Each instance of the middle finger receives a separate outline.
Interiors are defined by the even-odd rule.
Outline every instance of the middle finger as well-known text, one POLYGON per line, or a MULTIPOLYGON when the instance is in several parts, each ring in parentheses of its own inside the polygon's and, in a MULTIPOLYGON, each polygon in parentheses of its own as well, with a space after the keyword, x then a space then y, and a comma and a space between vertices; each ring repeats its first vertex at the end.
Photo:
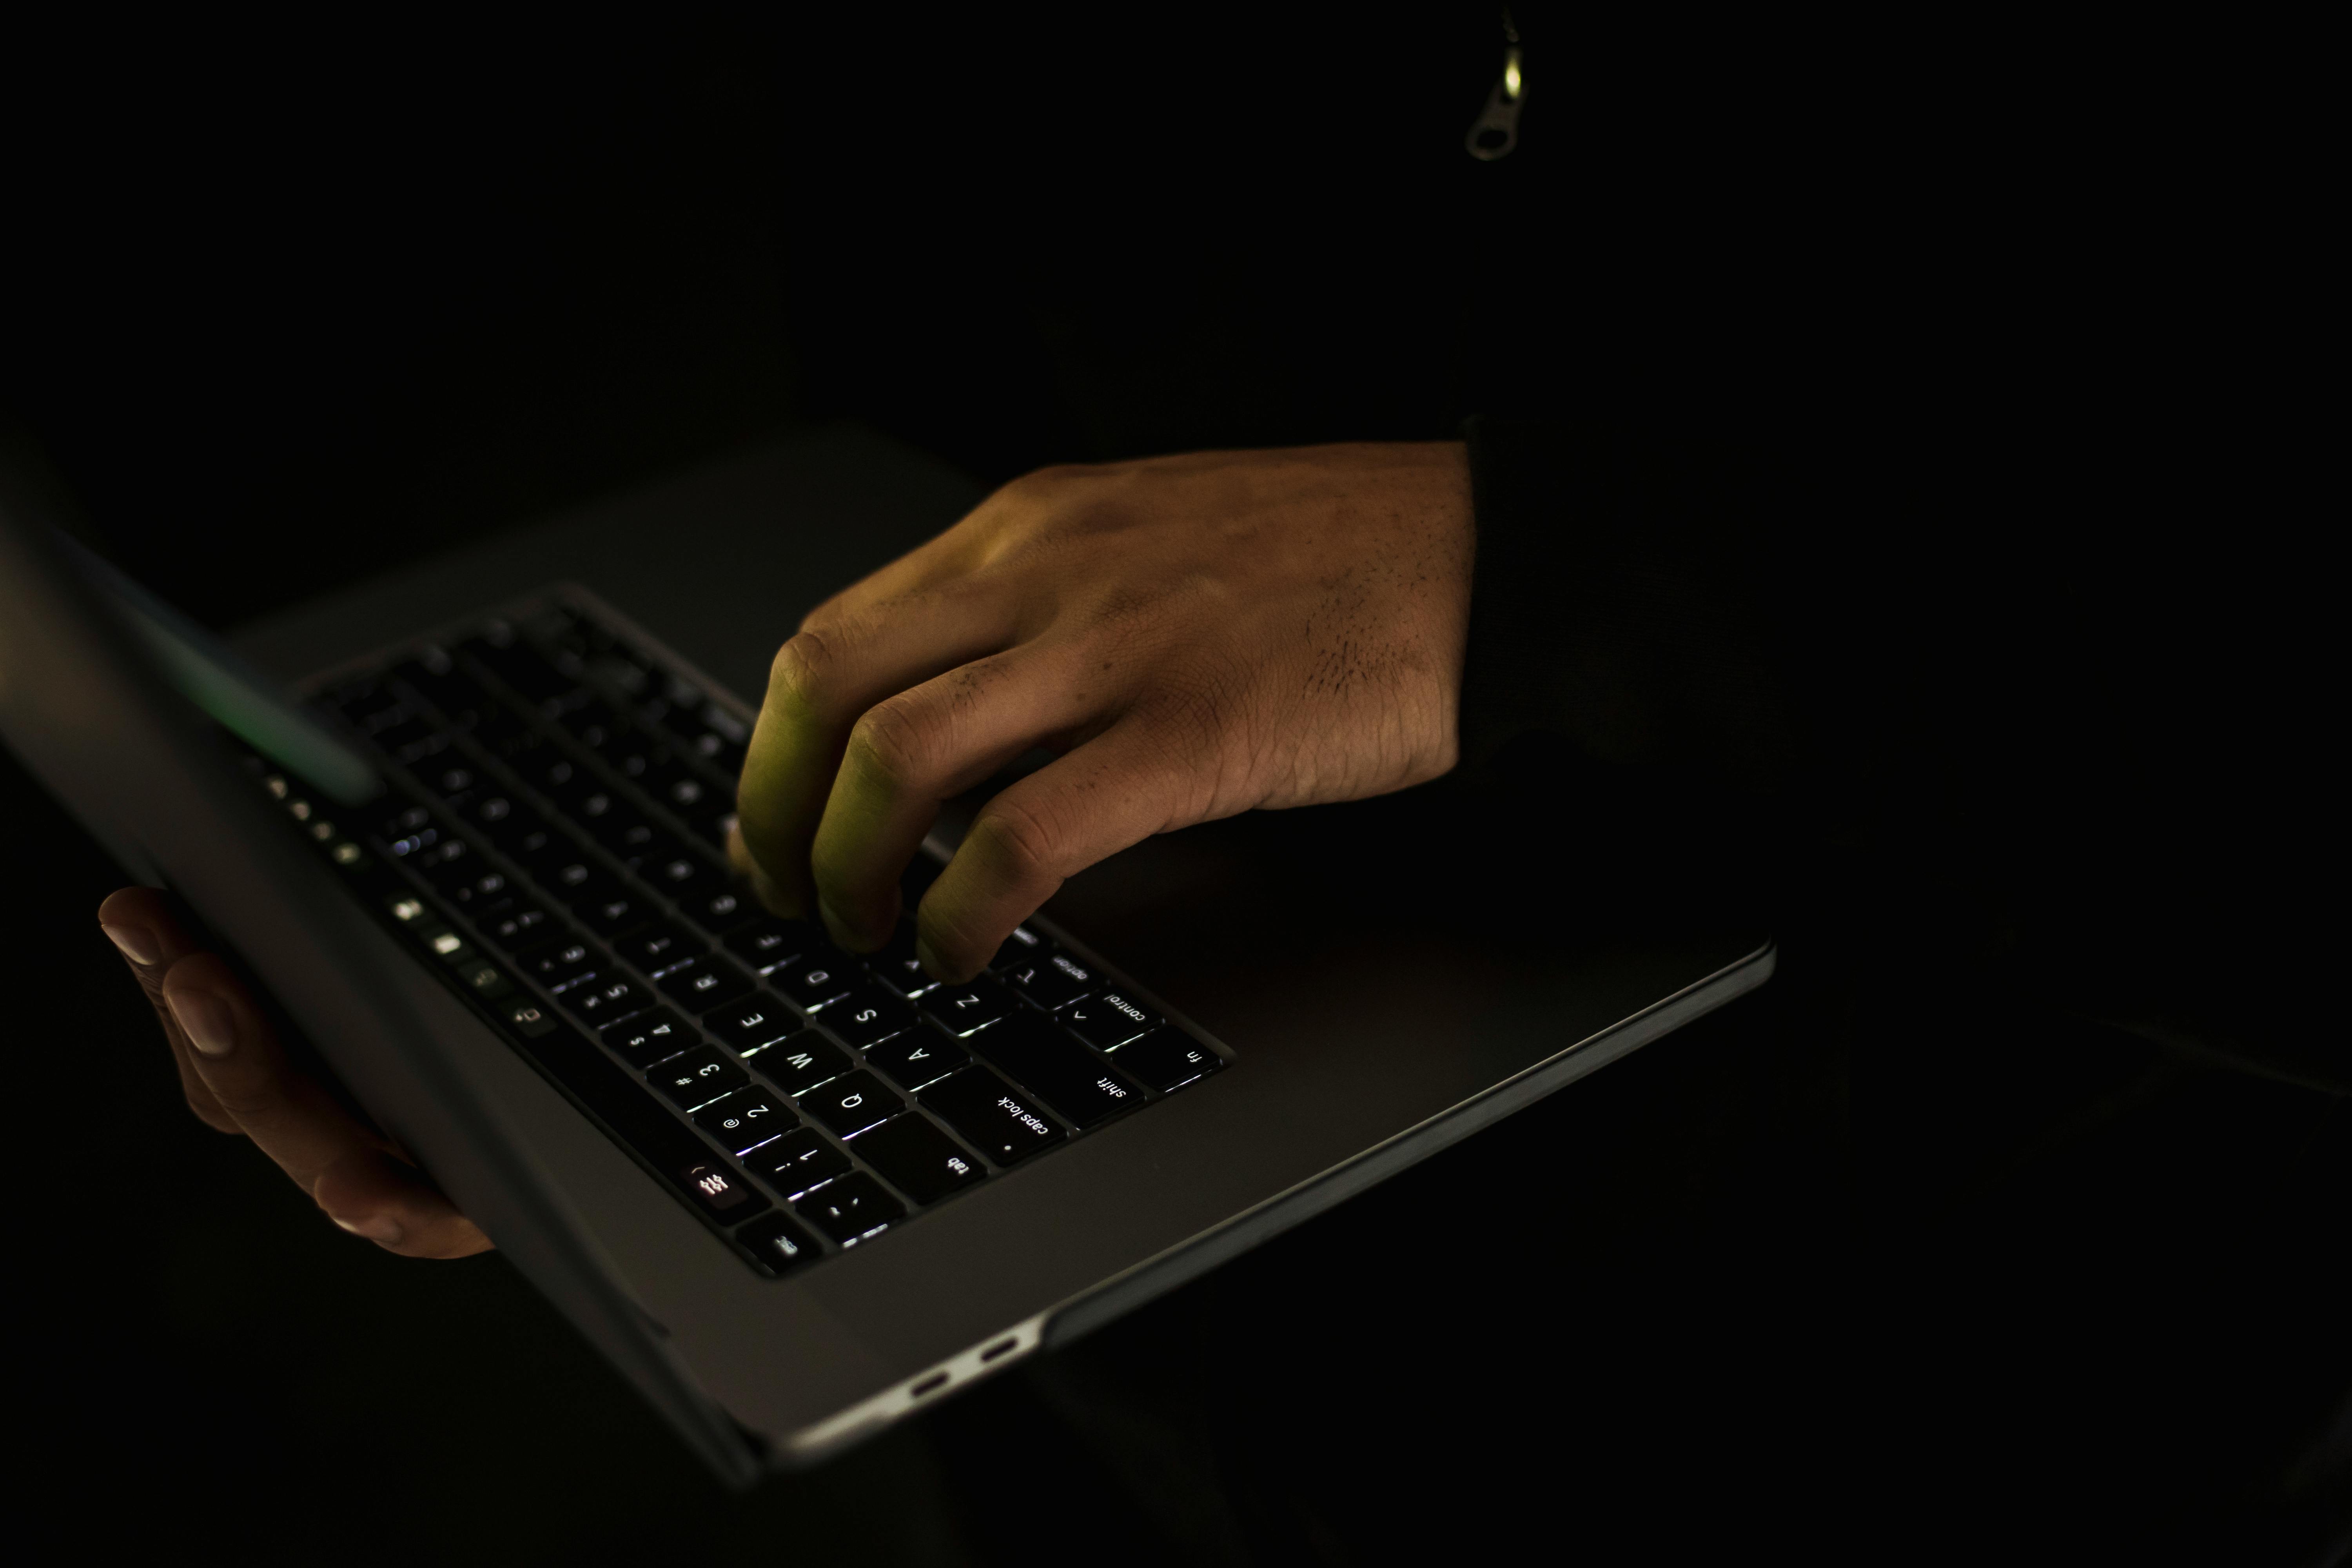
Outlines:
POLYGON ((806 919, 816 913, 808 858, 850 730, 870 708, 900 691, 1005 647, 1013 634, 1011 603, 1003 593, 961 584, 841 613, 788 640, 775 660, 770 688, 749 747, 738 795, 739 831, 758 872, 762 896, 782 912, 806 919))
POLYGON ((382 1135, 357 1120, 320 1081, 292 1066, 278 1036, 250 992, 217 955, 199 952, 173 963, 163 984, 163 998, 194 1046, 190 1059, 221 1109, 305 1191, 311 1193, 320 1173, 357 1149, 385 1147, 382 1135))
POLYGON ((935 821, 942 801, 986 779, 1024 752, 1049 738, 1071 736, 1113 706, 1114 695, 1087 655, 1068 642, 1035 642, 966 665, 887 699, 865 713, 854 726, 815 837, 811 860, 822 915, 836 940, 856 951, 886 942, 900 909, 899 875, 935 821))

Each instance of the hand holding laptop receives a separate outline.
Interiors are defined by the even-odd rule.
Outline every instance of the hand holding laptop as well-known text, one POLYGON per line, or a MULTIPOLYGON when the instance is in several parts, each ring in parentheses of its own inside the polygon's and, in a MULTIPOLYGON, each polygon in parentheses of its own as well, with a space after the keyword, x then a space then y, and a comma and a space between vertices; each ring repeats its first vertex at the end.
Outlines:
POLYGON ((338 1226, 395 1252, 415 1257, 457 1258, 488 1250, 491 1242, 408 1163, 383 1133, 359 1119, 324 1086, 294 1065, 252 991, 218 955, 196 950, 160 891, 131 887, 110 895, 98 910, 102 929, 122 953, 155 1010, 177 1065, 190 1107, 201 1121, 224 1132, 247 1136, 283 1168, 338 1226))
POLYGON ((917 915, 924 967, 951 983, 970 979, 1067 877, 1150 835, 1246 811, 1362 798, 1428 781, 1454 766, 1474 542, 1466 453, 1458 441, 1209 453, 1043 470, 1007 485, 948 531, 818 607, 780 652, 744 772, 731 858, 777 913, 824 920, 842 945, 862 952, 882 946, 900 912, 899 877, 947 800, 1035 747, 1063 754, 989 800, 917 915))

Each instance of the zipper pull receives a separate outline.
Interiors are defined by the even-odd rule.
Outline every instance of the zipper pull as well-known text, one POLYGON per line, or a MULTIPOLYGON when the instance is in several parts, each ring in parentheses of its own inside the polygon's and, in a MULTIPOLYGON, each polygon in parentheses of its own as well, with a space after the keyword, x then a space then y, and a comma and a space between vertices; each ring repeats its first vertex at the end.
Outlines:
POLYGON ((1469 155, 1481 161, 1495 161, 1513 152, 1517 142, 1517 124, 1525 96, 1522 52, 1518 35, 1507 6, 1503 16, 1503 28, 1507 44, 1502 73, 1483 110, 1466 133, 1465 144, 1469 155))

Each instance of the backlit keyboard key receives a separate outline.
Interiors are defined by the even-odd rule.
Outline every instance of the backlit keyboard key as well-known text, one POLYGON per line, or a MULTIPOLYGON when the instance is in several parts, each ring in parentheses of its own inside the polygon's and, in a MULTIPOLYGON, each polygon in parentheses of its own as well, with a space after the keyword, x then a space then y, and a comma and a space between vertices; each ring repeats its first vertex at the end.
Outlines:
POLYGON ((673 966, 656 982, 660 990, 688 1010, 699 1013, 735 1000, 750 993, 754 986, 751 978, 731 963, 714 955, 691 959, 673 966))
POLYGON ((851 1068, 852 1063, 846 1055, 811 1030, 744 1056, 768 1081, 796 1100, 851 1068))
POLYGON ((706 931, 722 937, 764 913, 754 900, 733 889, 721 889, 681 900, 681 907, 688 917, 706 931))
POLYGON ((1159 1016, 1118 993, 1108 993, 1065 1007, 1055 1017, 1090 1044, 1108 1051, 1150 1032, 1162 1022, 1159 1016))
POLYGON ((709 1012, 701 1020, 701 1025, 740 1054, 746 1055, 800 1031, 798 1016, 772 998, 759 994, 709 1012))
POLYGON ((562 936, 516 955, 516 965, 524 974, 550 989, 558 991, 583 977, 594 973, 600 956, 587 943, 571 936, 562 936))
POLYGON ((827 1030, 848 1044, 862 1049, 876 1046, 919 1025, 915 1009, 878 985, 867 984, 828 1006, 820 1020, 827 1030))
POLYGON ((780 1214, 772 1214, 742 1226, 735 1233, 736 1242, 749 1251, 765 1271, 781 1277, 822 1256, 815 1242, 790 1220, 780 1214))
POLYGON ((1031 1002, 1049 1012, 1086 996, 1097 988, 1099 981, 1093 969, 1066 952, 1056 952, 1044 958, 1014 963, 1003 973, 1007 981, 1031 1002))
POLYGON ((986 1173, 979 1161, 919 1114, 907 1113, 866 1131, 852 1142, 853 1150, 889 1183, 919 1205, 933 1203, 962 1186, 982 1180, 986 1173))
POLYGON ((1222 1068, 1224 1064, 1220 1057, 1174 1028, 1162 1029, 1121 1047, 1112 1054, 1112 1060, 1124 1073, 1160 1094, 1222 1068))
POLYGON ((510 952, 535 944, 556 934, 551 918, 545 910, 533 904, 511 900, 505 909, 477 918, 479 928, 489 940, 510 952))
POLYGON ((794 1205, 797 1213, 845 1247, 867 1238, 905 1215, 905 1207, 866 1173, 854 1171, 814 1191, 794 1205))
POLYGON ((721 879, 719 870, 709 862, 695 855, 673 853, 665 856, 652 857, 635 868, 639 875, 659 891, 675 900, 688 900, 716 887, 721 879))
POLYGON ((703 1046, 673 1058, 648 1071, 646 1078, 683 1110, 694 1110, 750 1081, 742 1068, 710 1047, 703 1046))
POLYGON ((814 1012, 848 994, 863 976, 856 962, 829 944, 822 944, 799 962, 770 971, 769 982, 805 1010, 814 1012))
POLYGON ((623 978, 584 980, 563 993, 560 1000, 566 1008, 586 1023, 596 1026, 633 1015, 653 1005, 654 998, 636 984, 623 978))
POLYGON ((679 1184, 703 1211, 726 1225, 766 1210, 770 1202, 747 1182, 740 1173, 716 1160, 692 1163, 677 1173, 679 1184))
POLYGON ((637 1065, 649 1066, 702 1042, 695 1031, 667 1009, 657 1009, 601 1029, 599 1037, 604 1045, 637 1065))
POLYGON ((618 891, 600 900, 575 904, 572 910, 583 922, 601 934, 610 935, 630 930, 659 915, 650 900, 625 891, 618 891))
POLYGON ((702 939, 672 923, 663 922, 639 928, 615 939, 614 945, 621 956, 645 973, 657 976, 678 963, 707 952, 707 945, 702 939))
POLYGON ((825 943, 822 931, 812 923, 765 915, 732 932, 726 940, 726 948, 753 968, 764 971, 778 964, 793 963, 825 943))
POLYGON ((1062 1140, 1063 1131, 1042 1111, 985 1068, 973 1067, 940 1081, 918 1095, 919 1102, 938 1115, 963 1139, 999 1165, 1009 1165, 1062 1140))
POLYGON ((1010 1019, 970 1037, 971 1048, 1043 1100, 1062 1119, 1084 1129, 1142 1100, 1139 1092, 1099 1057, 1045 1020, 1027 1016, 1010 1019))
POLYGON ((764 1181, 786 1196, 794 1196, 852 1168, 849 1161, 837 1147, 814 1130, 801 1127, 756 1148, 746 1156, 746 1162, 764 1181))
POLYGON ((919 1006, 950 1033, 961 1037, 1007 1016, 1019 1005, 1012 994, 992 981, 982 979, 955 986, 941 986, 923 995, 919 1006))
POLYGON ((855 1071, 834 1079, 797 1099, 800 1109, 840 1135, 847 1137, 877 1124, 903 1109, 904 1102, 868 1071, 855 1071))
POLYGON ((866 1062, 886 1073, 902 1088, 913 1092, 971 1061, 970 1053, 961 1045, 928 1026, 908 1031, 866 1051, 866 1062))
POLYGON ((749 1087, 731 1092, 695 1111, 693 1121, 715 1142, 730 1153, 740 1154, 800 1124, 780 1097, 749 1087))

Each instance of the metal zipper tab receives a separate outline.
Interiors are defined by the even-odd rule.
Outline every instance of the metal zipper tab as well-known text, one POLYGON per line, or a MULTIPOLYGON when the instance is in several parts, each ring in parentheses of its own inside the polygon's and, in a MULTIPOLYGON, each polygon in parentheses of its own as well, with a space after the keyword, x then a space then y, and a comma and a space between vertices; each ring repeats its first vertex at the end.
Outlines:
POLYGON ((1465 147, 1470 155, 1481 161, 1493 161, 1509 154, 1517 143, 1517 126, 1526 93, 1522 50, 1517 30, 1507 7, 1502 20, 1507 47, 1501 75, 1480 114, 1465 134, 1465 147))

